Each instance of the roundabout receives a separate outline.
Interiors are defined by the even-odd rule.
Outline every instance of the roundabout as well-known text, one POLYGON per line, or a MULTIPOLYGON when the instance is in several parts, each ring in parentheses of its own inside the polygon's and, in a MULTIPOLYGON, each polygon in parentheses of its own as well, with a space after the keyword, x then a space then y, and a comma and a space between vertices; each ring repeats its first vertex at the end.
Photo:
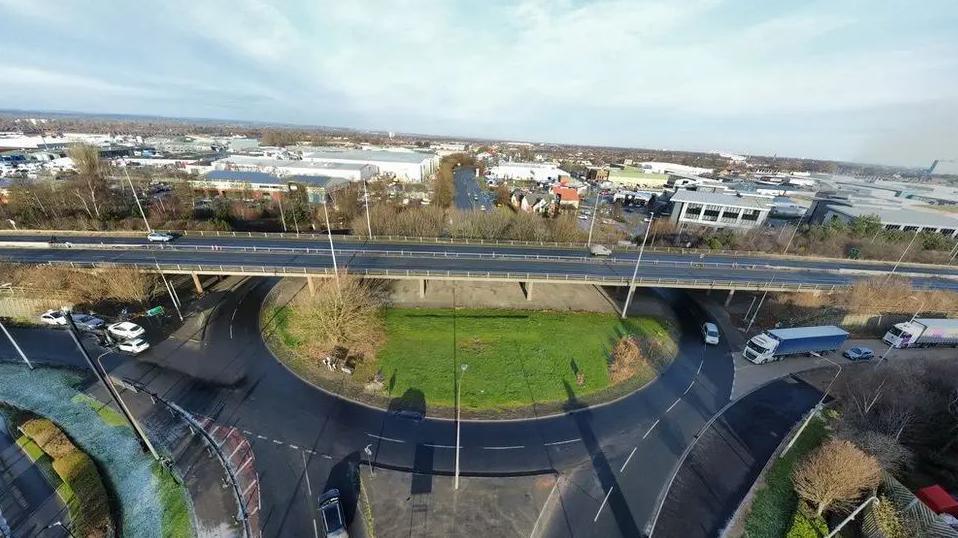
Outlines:
MULTIPOLYGON (((260 519, 263 536, 310 535, 315 502, 308 490, 344 486, 343 462, 363 460, 376 468, 388 468, 425 475, 453 474, 456 467, 456 424, 452 420, 410 417, 350 401, 308 384, 279 363, 268 350, 260 331, 260 310, 276 279, 226 279, 208 292, 208 308, 189 318, 188 323, 141 358, 135 360, 111 355, 103 361, 114 374, 136 381, 187 410, 240 430, 252 442, 262 494, 260 519)), ((726 346, 704 346, 698 332, 705 314, 685 293, 668 294, 679 325, 678 353, 674 361, 644 388, 604 405, 585 407, 573 397, 564 404, 563 414, 531 419, 496 421, 462 421, 459 453, 461 475, 495 477, 557 473, 570 485, 561 492, 564 510, 542 525, 573 535, 627 536, 644 533, 676 462, 704 423, 728 401, 734 372, 726 346)), ((18 340, 40 360, 80 363, 60 352, 69 344, 60 331, 26 329, 18 331, 18 340)))

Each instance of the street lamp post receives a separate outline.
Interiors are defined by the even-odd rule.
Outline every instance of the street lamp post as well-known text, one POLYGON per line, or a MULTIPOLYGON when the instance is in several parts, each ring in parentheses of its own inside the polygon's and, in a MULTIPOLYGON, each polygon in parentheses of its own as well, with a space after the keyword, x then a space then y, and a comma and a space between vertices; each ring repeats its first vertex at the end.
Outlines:
POLYGON ((325 220, 327 235, 329 243, 333 266, 334 271, 334 275, 336 279, 337 287, 339 287, 338 269, 336 259, 333 241, 331 235, 331 228, 328 213, 328 202, 324 194, 322 205, 323 205, 325 220))
POLYGON ((894 274, 910 248, 919 235, 920 230, 916 230, 914 235, 911 240, 906 246, 898 260, 896 262, 891 271, 885 279, 886 283, 894 274))
POLYGON ((627 313, 635 288, 635 283, 640 264, 644 251, 645 246, 651 229, 653 227, 655 215, 653 211, 650 215, 648 226, 645 232, 636 263, 627 294, 627 296, 621 314, 621 319, 626 319, 627 313))
POLYGON ((183 321, 184 319, 181 311, 179 302, 178 298, 175 294, 173 287, 168 281, 161 269, 155 257, 154 261, 158 272, 170 296, 173 305, 177 313, 180 320, 183 321))
MULTIPOLYGON (((887 356, 895 346, 893 344, 889 344, 888 348, 885 351, 872 368, 877 368, 879 364, 886 360, 887 356)), ((922 310, 927 299, 922 299, 918 307, 913 315, 910 319, 909 323, 914 322, 915 320, 922 310)), ((909 296, 909 299, 917 299, 917 296, 909 296)))
POLYGON ((68 526, 64 525, 62 522, 58 520, 44 527, 43 531, 49 530, 55 527, 59 527, 65 530, 70 537, 75 538, 77 537, 73 533, 68 526))
POLYGON ((28 366, 32 371, 33 367, 28 358, 2 322, 0 322, 0 328, 9 340, 22 359, 28 366))
POLYGON ((131 179, 126 166, 123 167, 125 175, 135 199, 137 206, 146 226, 148 233, 152 233, 152 229, 147 219, 139 198, 131 179))
POLYGON ((783 450, 779 457, 783 456, 787 453, 810 422, 813 417, 820 412, 824 402, 828 395, 830 390, 842 372, 843 366, 824 356, 819 356, 838 368, 838 369, 835 375, 828 385, 821 398, 814 408, 808 415, 802 425, 783 450))
POLYGON ((593 213, 589 229, 588 237, 587 242, 587 246, 591 247, 591 241, 596 218, 597 214, 601 191, 597 189, 596 198, 593 210, 593 213))
POLYGON ((363 187, 365 203, 365 208, 367 224, 368 239, 372 240, 371 221, 369 210, 369 200, 366 180, 363 178, 363 187))
POLYGON ((457 375, 457 387, 456 406, 456 445, 455 470, 454 489, 459 490, 460 458, 460 442, 461 436, 460 432, 461 390, 462 380, 466 371, 468 368, 468 364, 462 364, 460 367, 461 371, 461 375, 457 375))

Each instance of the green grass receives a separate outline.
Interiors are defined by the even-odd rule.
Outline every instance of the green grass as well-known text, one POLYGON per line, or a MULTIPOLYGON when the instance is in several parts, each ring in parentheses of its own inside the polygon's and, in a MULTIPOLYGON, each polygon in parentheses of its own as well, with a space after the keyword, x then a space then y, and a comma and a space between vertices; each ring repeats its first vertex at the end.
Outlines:
POLYGON ((95 411, 106 424, 113 427, 125 427, 129 425, 125 417, 119 412, 105 404, 83 393, 77 393, 71 400, 75 403, 86 405, 95 411))
POLYGON ((162 518, 163 535, 172 538, 194 535, 192 513, 183 487, 163 468, 156 463, 153 467, 153 474, 159 482, 159 489, 160 503, 163 509, 162 518))
MULTIPOLYGON (((457 364, 469 364, 462 385, 462 405, 464 409, 506 409, 538 403, 562 401, 594 393, 609 387, 607 360, 611 347, 620 336, 631 332, 644 340, 654 338, 668 341, 667 349, 675 349, 668 331, 658 320, 650 318, 619 319, 615 314, 513 310, 464 309, 390 309, 385 312, 387 342, 378 356, 389 395, 407 400, 425 400, 426 406, 450 407, 454 405, 454 376, 457 364), (576 370, 584 372, 584 385, 577 386, 576 370)), ((653 367, 636 375, 647 380, 655 376, 653 367)))
POLYGON ((36 462, 41 458, 45 456, 45 454, 39 446, 25 435, 22 435, 16 439, 16 444, 27 454, 31 461, 36 462))
POLYGON ((756 493, 745 522, 745 537, 750 538, 783 538, 789 530, 793 522, 793 516, 798 505, 798 498, 793 489, 791 475, 795 464, 807 454, 822 444, 827 435, 826 425, 823 419, 817 417, 812 419, 806 428, 786 455, 778 459, 767 472, 764 485, 756 493))

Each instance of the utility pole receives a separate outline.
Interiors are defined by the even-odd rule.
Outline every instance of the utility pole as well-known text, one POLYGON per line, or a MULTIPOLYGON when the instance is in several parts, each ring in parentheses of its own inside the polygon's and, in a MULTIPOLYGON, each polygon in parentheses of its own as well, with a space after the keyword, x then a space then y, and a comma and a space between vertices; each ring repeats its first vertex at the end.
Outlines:
POLYGON ((631 279, 625 303, 621 313, 621 318, 626 320, 627 313, 635 288, 635 282, 646 243, 651 229, 654 223, 654 213, 650 213, 650 217, 647 229, 646 229, 637 259, 633 274, 631 279))
POLYGON ((322 206, 323 204, 327 235, 330 247, 335 278, 336 278, 337 287, 339 287, 338 268, 335 255, 334 244, 331 235, 331 228, 328 213, 328 202, 324 193, 322 206))
POLYGON ((158 262, 154 257, 154 261, 158 272, 170 296, 172 302, 180 320, 183 321, 184 319, 181 312, 179 303, 178 298, 175 294, 173 287, 168 281, 159 266, 158 262))
POLYGON ((131 179, 126 166, 123 167, 124 172, 134 196, 137 206, 146 226, 148 233, 152 233, 152 229, 146 217, 142 206, 137 193, 131 179))
POLYGON ((587 246, 591 247, 591 241, 593 233, 593 230, 596 219, 601 192, 602 191, 597 190, 595 204, 594 203, 593 213, 591 221, 588 235, 587 246))
POLYGON ((919 230, 916 229, 915 233, 911 241, 907 244, 900 257, 893 267, 892 271, 888 275, 885 280, 886 283, 894 274, 900 264, 903 260, 908 251, 914 242, 917 238, 919 234, 919 230))
POLYGON ((0 328, 9 340, 22 359, 28 366, 32 371, 33 367, 28 358, 2 322, 0 322, 0 328))
POLYGON ((132 427, 144 448, 148 450, 157 461, 162 460, 136 419, 127 407, 109 379, 108 375, 98 362, 93 360, 81 342, 80 336, 71 314, 68 310, 64 309, 63 312, 66 317, 68 331, 89 366, 94 372, 101 383, 110 395, 132 427))
POLYGON ((460 450, 460 433, 461 387, 465 372, 468 368, 468 364, 461 364, 461 374, 457 376, 458 379, 456 385, 457 385, 456 410, 456 445, 455 470, 454 489, 459 490, 460 450))
POLYGON ((370 240, 372 239, 371 222, 370 214, 369 209, 369 200, 367 187, 366 180, 362 179, 363 185, 365 204, 365 208, 367 224, 368 238, 370 240))

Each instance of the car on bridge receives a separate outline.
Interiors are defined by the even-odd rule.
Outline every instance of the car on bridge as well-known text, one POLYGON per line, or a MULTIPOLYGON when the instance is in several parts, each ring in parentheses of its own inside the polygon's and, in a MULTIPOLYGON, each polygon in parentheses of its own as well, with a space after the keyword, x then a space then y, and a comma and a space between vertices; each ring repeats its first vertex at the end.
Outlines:
POLYGON ((609 247, 602 245, 597 244, 590 247, 590 254, 593 256, 609 256, 612 254, 612 250, 609 247))
POLYGON ((167 243, 173 241, 176 237, 172 234, 164 232, 152 232, 147 235, 147 240, 150 242, 156 242, 167 243))

